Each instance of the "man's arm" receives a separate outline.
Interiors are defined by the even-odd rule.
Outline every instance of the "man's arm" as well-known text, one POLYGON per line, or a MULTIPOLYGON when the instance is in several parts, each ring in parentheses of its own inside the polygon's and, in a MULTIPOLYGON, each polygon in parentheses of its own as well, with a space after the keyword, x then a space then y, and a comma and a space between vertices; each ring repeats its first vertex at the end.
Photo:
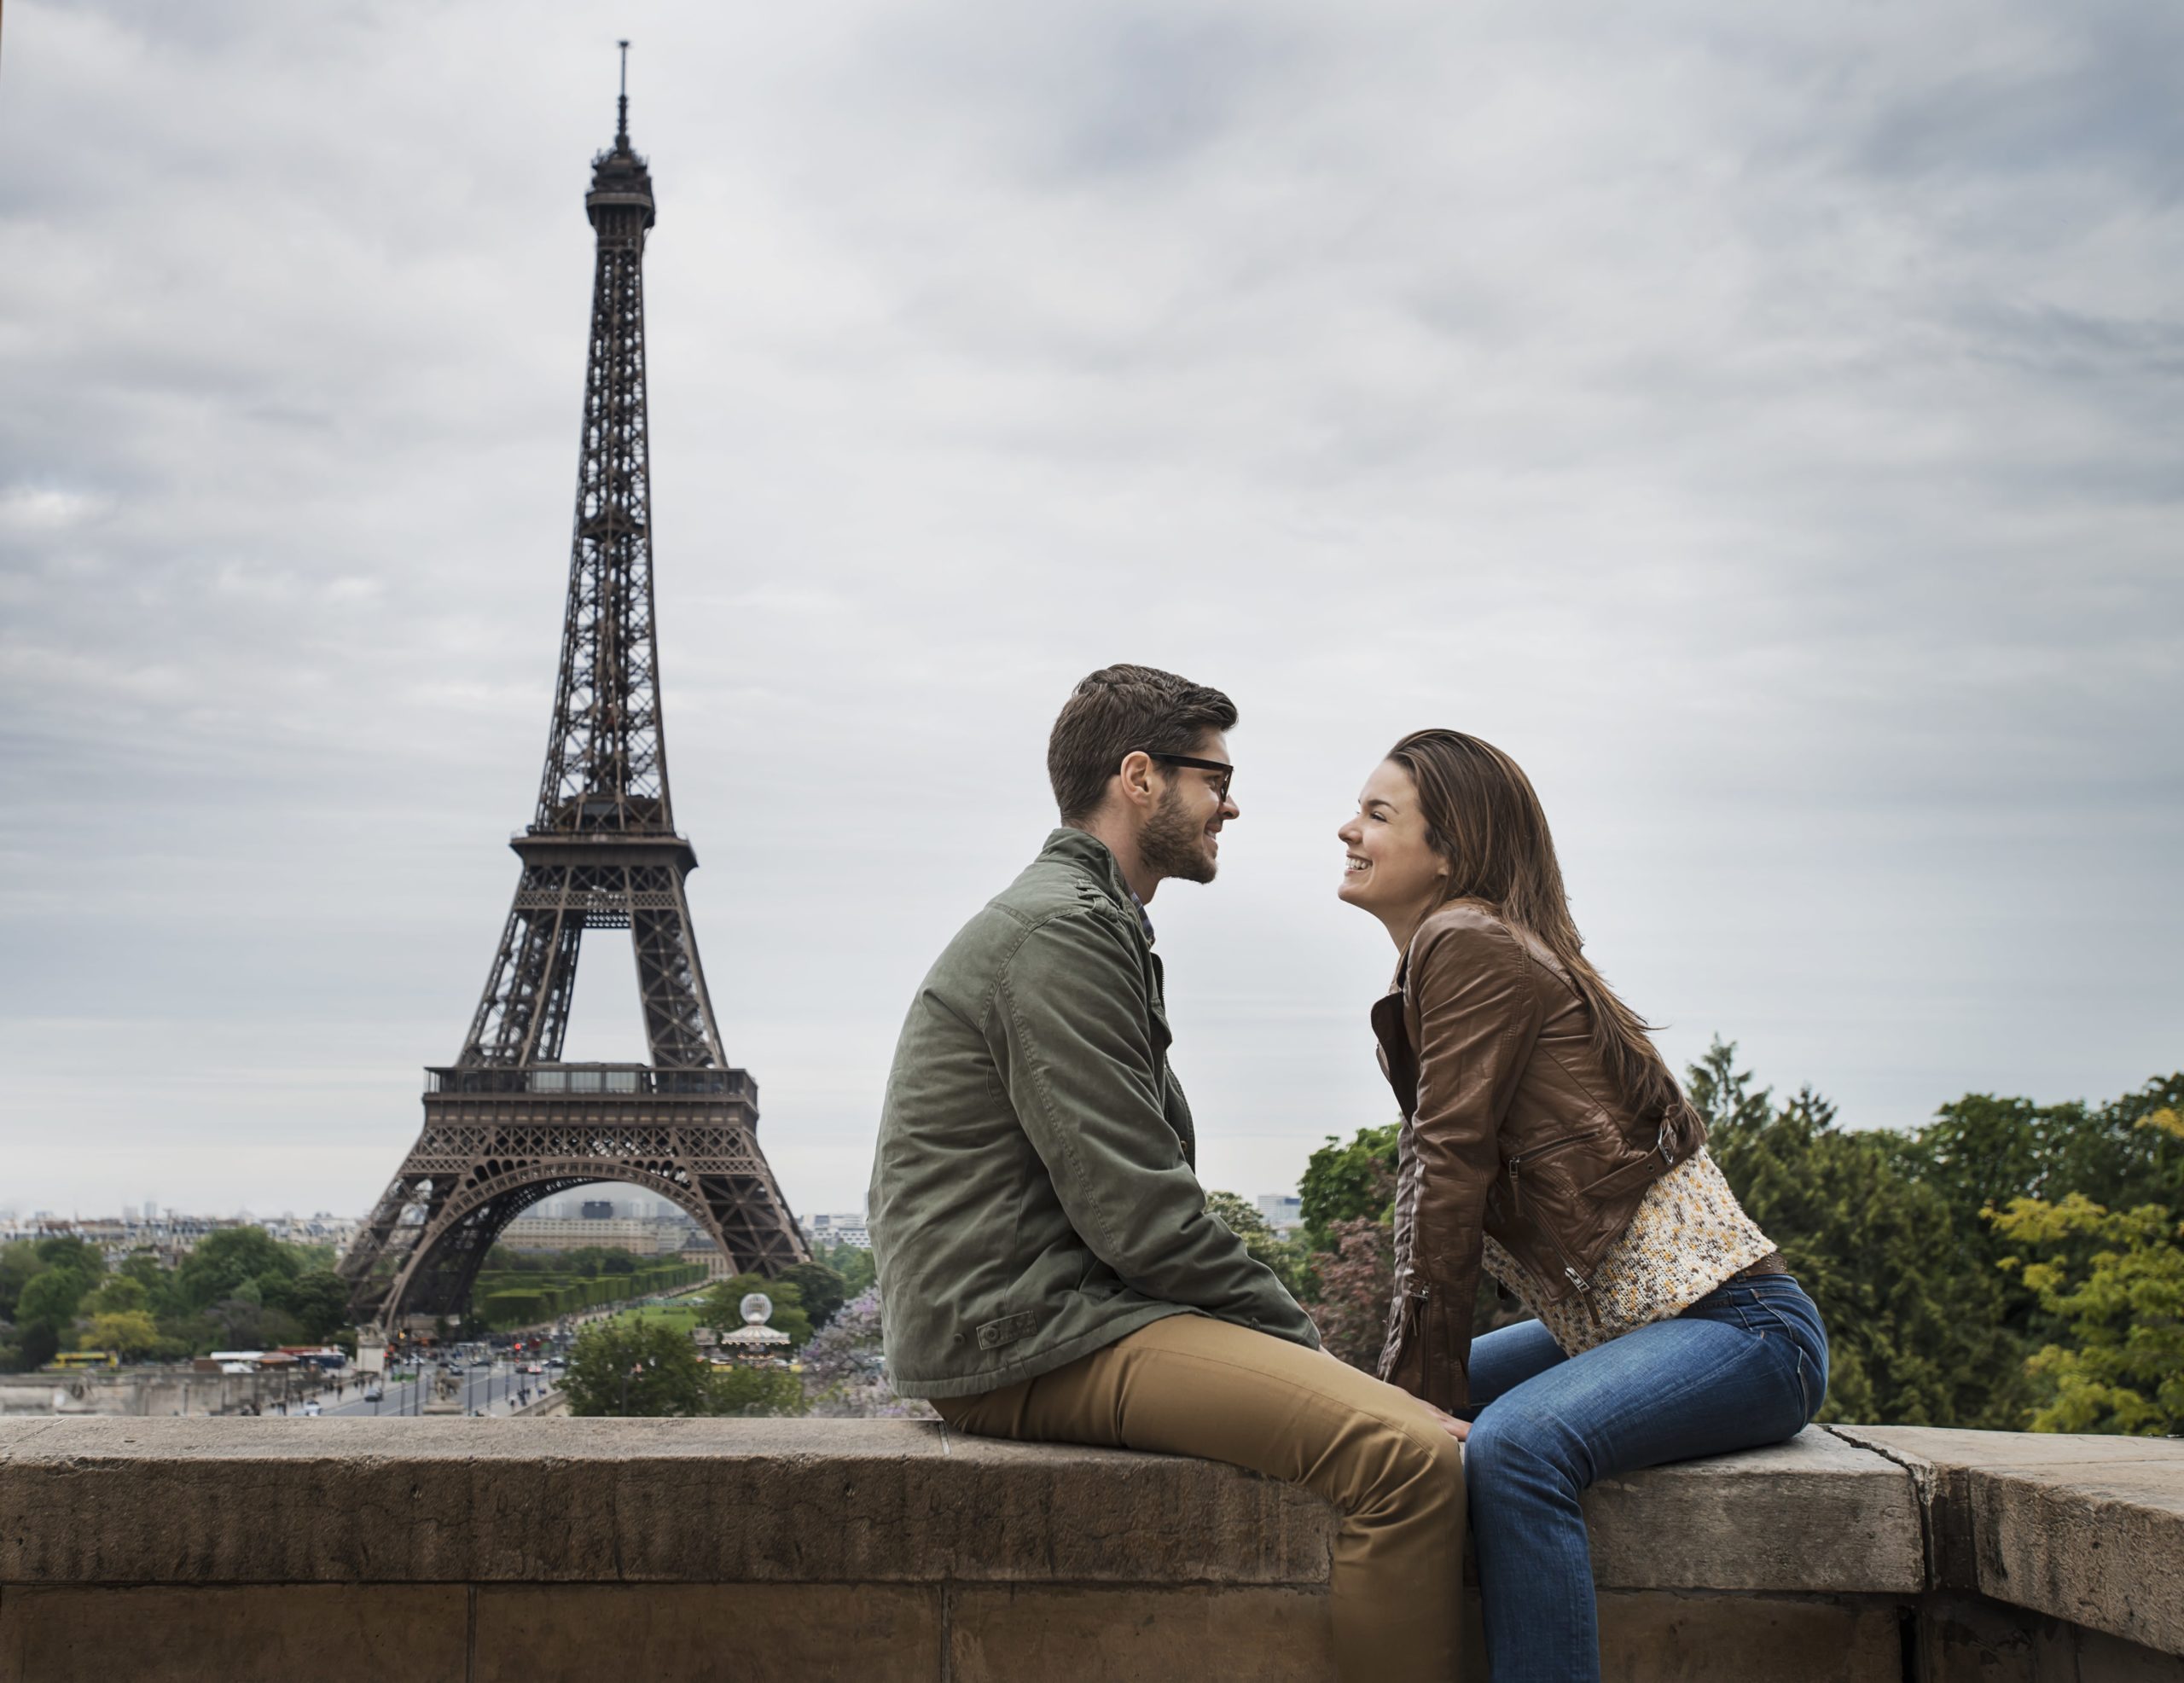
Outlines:
POLYGON ((1132 935, 1117 918, 1090 908, 1057 916, 1031 932, 1002 971, 986 1030, 1015 1112, 1050 1175, 1065 1213, 1089 1248, 1138 1291, 1316 1348, 1320 1341, 1312 1322, 1269 1269, 1249 1256, 1241 1239, 1206 1210, 1205 1191, 1183 1158, 1179 1140, 1164 1117, 1145 985, 1132 935))

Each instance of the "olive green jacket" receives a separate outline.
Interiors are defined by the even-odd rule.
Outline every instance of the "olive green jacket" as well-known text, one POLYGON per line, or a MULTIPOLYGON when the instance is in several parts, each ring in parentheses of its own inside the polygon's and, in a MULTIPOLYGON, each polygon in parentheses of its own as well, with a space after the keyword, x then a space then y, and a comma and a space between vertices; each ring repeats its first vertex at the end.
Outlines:
POLYGON ((881 1296, 887 1373, 899 1394, 924 1397, 970 1396, 1057 1368, 1166 1314, 1197 1311, 1316 1348, 1316 1329, 1278 1280, 1205 1205, 1189 1108, 1169 1067, 1161 965, 1112 852, 1089 833, 1065 827, 1051 833, 1037 859, 958 932, 921 984, 902 1030, 884 1104, 868 1212, 881 1296))

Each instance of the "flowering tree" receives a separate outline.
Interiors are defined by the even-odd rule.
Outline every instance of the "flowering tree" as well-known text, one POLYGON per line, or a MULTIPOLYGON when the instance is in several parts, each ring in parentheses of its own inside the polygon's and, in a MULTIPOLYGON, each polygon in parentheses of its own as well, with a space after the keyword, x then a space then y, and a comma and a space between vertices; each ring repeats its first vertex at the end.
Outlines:
POLYGON ((1384 1340, 1393 1286, 1393 1246, 1390 1227, 1370 1216, 1334 1222, 1327 1229, 1335 1248, 1316 1254, 1311 1262, 1319 1283, 1319 1295, 1310 1309, 1327 1349, 1350 1365, 1371 1373, 1375 1368, 1384 1340))
POLYGON ((882 1354, 882 1309, 876 1285, 846 1303, 803 1350, 804 1384, 811 1413, 816 1416, 931 1419, 935 1412, 923 1401, 897 1397, 886 1380, 882 1354))

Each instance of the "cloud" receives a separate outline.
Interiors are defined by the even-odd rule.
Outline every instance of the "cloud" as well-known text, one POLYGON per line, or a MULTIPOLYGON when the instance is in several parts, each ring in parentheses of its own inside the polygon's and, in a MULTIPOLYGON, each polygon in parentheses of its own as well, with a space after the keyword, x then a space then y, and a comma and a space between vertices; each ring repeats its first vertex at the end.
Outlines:
MULTIPOLYGON (((631 14, 633 125, 661 195, 647 271, 662 670, 678 816, 706 862, 690 887, 723 1033, 764 1084, 766 1144, 799 1207, 855 1207, 895 1024, 932 953, 1043 834, 1044 728, 1075 677, 1118 657, 1173 665, 1237 696, 1245 810, 1217 885, 1156 906, 1209 1178, 1250 1194, 1291 1184, 1317 1140, 1385 1114, 1362 1022, 1392 955, 1331 898, 1333 825, 1384 744, 1426 722, 1472 728, 1514 752, 1543 789, 1592 951, 1682 1059, 1722 1031, 1778 1083, 1814 1080, 1858 1123, 1905 1124, 1967 1088, 2098 1097, 2175 1064, 2181 678, 2178 115, 2157 79, 2184 25, 2145 7, 1920 4, 1790 16, 1699 0, 1611 15, 1572 6, 950 4, 741 15, 659 3, 631 14)), ((612 121, 612 39, 574 6, 387 7, 330 16, 230 3, 18 7, 0 115, 0 223, 20 261, 0 276, 0 926, 13 1085, 0 1117, 1 1203, 363 1208, 416 1129, 417 1066, 453 1054, 514 879, 501 843, 531 812, 560 627, 591 258, 580 195, 612 121), (132 1158, 160 1181, 113 1190, 132 1158)), ((595 933, 578 992, 578 1048, 633 1055, 626 958, 595 933)))

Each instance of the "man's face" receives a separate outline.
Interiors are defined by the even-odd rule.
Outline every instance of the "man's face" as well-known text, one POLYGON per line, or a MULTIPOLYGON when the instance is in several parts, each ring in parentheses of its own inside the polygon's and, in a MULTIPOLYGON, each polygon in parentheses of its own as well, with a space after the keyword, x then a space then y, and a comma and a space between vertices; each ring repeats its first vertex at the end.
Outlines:
MULTIPOLYGON (((1195 768, 1154 763, 1153 774, 1162 785, 1162 793, 1138 838, 1139 855, 1146 865, 1161 876, 1203 883, 1213 880, 1217 873, 1219 833, 1225 822, 1241 815, 1236 803, 1217 792, 1223 775, 1195 768)), ((1190 757, 1228 763, 1232 760, 1223 733, 1209 731, 1190 751, 1190 757)))

